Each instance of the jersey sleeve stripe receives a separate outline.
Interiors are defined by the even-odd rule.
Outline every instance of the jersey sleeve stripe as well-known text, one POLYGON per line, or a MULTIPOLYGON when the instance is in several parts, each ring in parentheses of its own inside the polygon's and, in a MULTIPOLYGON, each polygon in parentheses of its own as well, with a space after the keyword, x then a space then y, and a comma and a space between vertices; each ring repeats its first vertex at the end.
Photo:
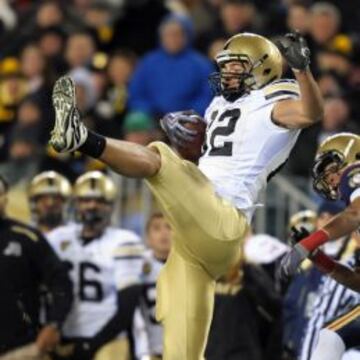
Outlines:
POLYGON ((112 259, 117 260, 130 260, 139 259, 143 259, 143 256, 139 255, 125 255, 123 256, 116 256, 112 259))
POLYGON ((297 98, 299 97, 299 93, 295 91, 285 90, 279 90, 281 91, 277 91, 265 96, 265 99, 268 100, 275 98, 282 98, 286 97, 297 98))
POLYGON ((286 84, 290 83, 293 84, 297 84, 297 81, 293 79, 278 79, 280 80, 275 80, 272 84, 272 85, 279 84, 286 84))
MULTIPOLYGON (((121 242, 121 246, 139 246, 139 243, 136 241, 130 241, 122 243, 121 242)), ((140 246, 142 246, 141 244, 140 246)))

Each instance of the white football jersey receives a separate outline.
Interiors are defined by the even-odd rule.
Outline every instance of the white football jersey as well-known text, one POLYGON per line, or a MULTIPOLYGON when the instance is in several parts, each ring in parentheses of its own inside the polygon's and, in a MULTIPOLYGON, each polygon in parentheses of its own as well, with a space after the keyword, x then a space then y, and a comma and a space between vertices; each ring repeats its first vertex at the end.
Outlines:
POLYGON ((156 321, 155 311, 156 297, 156 282, 161 270, 165 263, 162 262, 155 258, 154 254, 152 252, 148 252, 145 257, 143 272, 143 291, 140 302, 140 306, 141 314, 144 320, 145 328, 148 338, 149 353, 152 355, 158 355, 162 354, 163 344, 163 330, 161 324, 156 321))
POLYGON ((60 227, 46 235, 50 243, 60 258, 71 266, 71 278, 73 282, 74 301, 70 312, 63 326, 63 334, 67 337, 94 337, 114 315, 117 310, 117 291, 132 284, 140 283, 143 269, 143 254, 144 248, 138 236, 130 231, 113 228, 107 228, 101 237, 84 245, 81 236, 81 225, 75 224, 60 227))
POLYGON ((258 201, 260 193, 265 187, 268 180, 286 161, 298 137, 300 130, 288 129, 275 125, 271 118, 274 104, 280 100, 299 98, 299 89, 297 83, 292 80, 279 80, 259 90, 255 90, 233 102, 229 102, 222 96, 215 97, 207 109, 205 115, 205 119, 207 123, 206 139, 203 154, 199 162, 199 168, 213 183, 218 194, 231 202, 245 213, 250 221, 258 201))

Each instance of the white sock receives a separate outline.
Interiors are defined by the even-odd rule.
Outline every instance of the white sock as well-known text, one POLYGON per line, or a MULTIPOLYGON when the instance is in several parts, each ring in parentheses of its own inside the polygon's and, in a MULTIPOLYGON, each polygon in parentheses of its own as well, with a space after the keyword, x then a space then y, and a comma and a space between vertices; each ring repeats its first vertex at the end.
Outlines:
POLYGON ((345 345, 343 341, 339 335, 335 332, 327 329, 322 329, 319 334, 319 339, 316 347, 311 357, 311 360, 341 360, 343 355, 345 351, 345 345))

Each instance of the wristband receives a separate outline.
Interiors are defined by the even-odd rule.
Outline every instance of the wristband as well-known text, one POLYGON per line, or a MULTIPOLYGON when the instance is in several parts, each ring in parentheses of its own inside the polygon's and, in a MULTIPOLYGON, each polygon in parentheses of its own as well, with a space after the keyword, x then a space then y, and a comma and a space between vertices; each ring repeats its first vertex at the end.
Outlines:
POLYGON ((88 130, 88 134, 87 138, 85 142, 82 146, 80 146, 78 150, 87 155, 94 158, 99 158, 102 154, 103 153, 106 146, 106 138, 94 132, 88 130))
POLYGON ((336 262, 331 258, 321 251, 317 251, 316 253, 311 259, 316 266, 321 271, 327 274, 332 273, 336 266, 336 262))
POLYGON ((313 251, 325 243, 330 239, 328 234, 325 230, 320 229, 304 239, 299 242, 303 247, 311 253, 313 251))

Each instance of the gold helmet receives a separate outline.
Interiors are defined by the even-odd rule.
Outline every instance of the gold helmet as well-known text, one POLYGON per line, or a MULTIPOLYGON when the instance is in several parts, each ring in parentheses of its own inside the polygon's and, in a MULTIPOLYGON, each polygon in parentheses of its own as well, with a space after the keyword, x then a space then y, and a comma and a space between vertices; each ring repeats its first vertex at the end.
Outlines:
POLYGON ((90 171, 79 177, 76 181, 74 187, 74 198, 97 198, 105 200, 107 202, 114 202, 117 193, 115 185, 111 178, 99 171, 90 171))
POLYGON ((326 181, 329 174, 338 172, 343 168, 355 162, 360 160, 360 136, 350 133, 346 133, 344 132, 330 137, 321 143, 316 154, 315 161, 312 169, 313 185, 315 190, 325 197, 332 200, 336 200, 338 196, 337 186, 333 186, 326 181))
POLYGON ((54 171, 45 171, 34 177, 31 182, 28 191, 28 197, 32 200, 39 196, 46 195, 59 195, 66 199, 70 197, 72 191, 70 182, 63 176, 58 173, 54 171))
POLYGON ((292 228, 294 228, 294 227, 299 230, 304 227, 310 234, 316 230, 316 226, 317 216, 316 212, 311 210, 303 210, 298 212, 291 216, 289 223, 289 231, 291 232, 292 228))
POLYGON ((220 73, 211 74, 210 80, 216 93, 226 95, 235 93, 241 95, 255 89, 259 89, 280 78, 282 74, 282 56, 278 48, 274 43, 262 36, 251 33, 240 33, 230 38, 225 44, 223 50, 217 54, 215 59, 220 69, 220 73), (224 64, 230 61, 237 61, 241 63, 243 67, 243 72, 239 74, 221 70, 224 64), (224 85, 227 81, 235 77, 239 80, 239 87, 228 89, 224 85))

